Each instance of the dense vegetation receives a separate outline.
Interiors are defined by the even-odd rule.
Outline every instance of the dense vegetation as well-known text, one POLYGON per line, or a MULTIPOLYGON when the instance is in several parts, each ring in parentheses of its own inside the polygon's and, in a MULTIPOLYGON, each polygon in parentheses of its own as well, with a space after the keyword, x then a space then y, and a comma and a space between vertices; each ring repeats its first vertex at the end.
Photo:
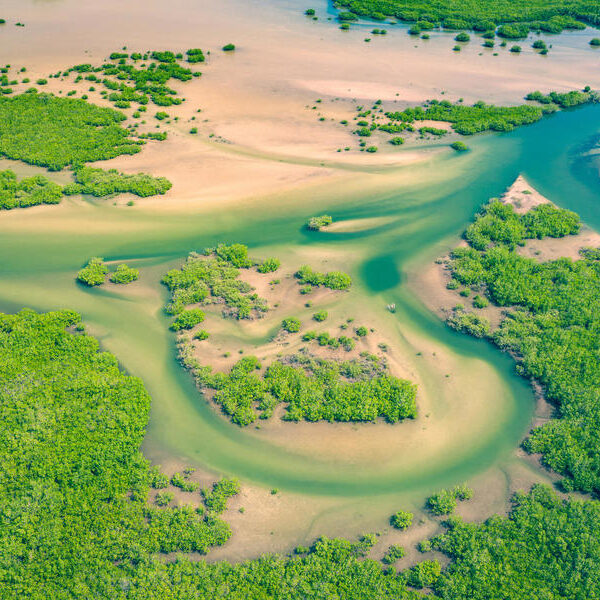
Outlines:
POLYGON ((294 274, 301 285, 315 287, 323 286, 333 290, 347 290, 351 286, 352 281, 349 275, 343 272, 338 271, 334 271, 326 273, 315 272, 310 266, 304 265, 294 274))
POLYGON ((450 30, 471 29, 478 31, 489 31, 504 23, 503 30, 514 31, 513 37, 522 37, 527 35, 530 30, 559 33, 564 29, 584 29, 585 24, 600 26, 600 11, 597 4, 590 0, 518 0, 514 1, 500 0, 481 2, 474 0, 453 0, 442 3, 432 0, 337 0, 336 5, 347 10, 339 15, 341 20, 355 20, 357 15, 380 20, 390 17, 403 21, 426 25, 421 29, 429 29, 440 26, 450 30))
POLYGON ((156 178, 145 174, 129 175, 122 174, 115 170, 106 171, 89 167, 80 167, 74 170, 74 182, 63 187, 40 175, 24 178, 19 181, 15 173, 10 170, 0 171, 0 210, 7 210, 43 204, 57 204, 61 202, 63 195, 84 194, 89 194, 100 197, 118 193, 130 193, 145 197, 157 194, 164 194, 171 187, 171 183, 164 178, 156 178))
POLYGON ((469 135, 489 130, 500 131, 508 131, 518 126, 539 121, 545 112, 551 112, 557 108, 552 104, 542 107, 527 105, 508 107, 502 107, 486 104, 480 101, 471 106, 445 101, 432 100, 423 107, 408 108, 403 111, 385 113, 390 122, 412 123, 422 120, 432 120, 450 122, 455 131, 463 135, 469 135))
POLYGON ((56 204, 60 202, 62 197, 63 188, 59 185, 40 175, 39 175, 18 180, 16 174, 10 170, 0 171, 0 210, 9 210, 15 208, 21 208, 43 204, 56 204))
POLYGON ((482 210, 465 234, 470 246, 453 250, 449 266, 454 281, 471 289, 479 290, 495 304, 506 308, 506 313, 499 327, 491 333, 488 323, 483 323, 482 335, 489 335, 495 343, 516 357, 520 374, 536 379, 542 385, 545 397, 557 407, 554 417, 545 424, 534 429, 525 443, 526 450, 542 453, 544 463, 564 476, 563 488, 600 493, 600 335, 600 251, 584 250, 579 261, 566 258, 543 262, 518 255, 516 248, 528 238, 560 237, 577 233, 579 229, 578 217, 574 213, 549 206, 540 206, 523 215, 516 215, 511 207, 493 202, 482 210))
POLYGON ((192 507, 154 508, 147 503, 151 474, 147 460, 138 452, 145 432, 150 400, 140 380, 124 374, 111 354, 100 352, 96 340, 84 334, 73 335, 65 330, 78 325, 80 316, 70 310, 40 315, 26 310, 16 315, 0 315, 0 444, 0 504, 2 508, 0 534, 0 563, 2 598, 125 598, 127 588, 152 566, 151 555, 163 552, 206 552, 210 547, 224 543, 230 535, 228 525, 210 513, 206 516, 192 507))
POLYGON ((547 486, 535 486, 529 494, 517 494, 513 499, 513 506, 508 518, 493 516, 483 524, 465 523, 455 518, 447 520, 448 532, 433 539, 432 546, 449 556, 451 562, 434 585, 435 595, 443 600, 560 600, 564 599, 585 600, 600 597, 600 503, 573 499, 561 500, 547 486))
MULTIPOLYGON (((25 310, 17 315, 0 315, 0 414, 4 426, 0 431, 2 527, 0 531, 3 598, 55 598, 160 599, 180 597, 213 598, 322 598, 325 592, 331 598, 417 598, 416 594, 407 591, 404 576, 382 570, 375 561, 363 558, 376 541, 371 535, 356 543, 323 538, 291 557, 268 556, 233 566, 225 562, 210 565, 179 556, 174 562, 153 558, 158 553, 205 552, 212 546, 224 543, 230 535, 228 526, 217 517, 240 488, 236 480, 222 480, 201 491, 207 513, 189 506, 157 508, 147 502, 150 485, 161 490, 168 486, 168 478, 150 467, 139 451, 148 417, 149 398, 139 379, 123 374, 113 356, 98 351, 98 343, 89 336, 65 331, 79 324, 79 315, 66 311, 41 315, 25 310)), ((173 495, 166 491, 158 496, 157 504, 168 503, 173 495)))
MULTIPOLYGON (((360 145, 363 150, 367 151, 365 139, 379 131, 390 134, 390 144, 400 145, 405 141, 398 133, 411 134, 418 132, 421 138, 427 135, 440 136, 447 134, 449 130, 428 125, 423 127, 418 126, 418 122, 431 120, 450 123, 455 132, 462 135, 470 135, 487 131, 510 131, 516 127, 536 122, 546 114, 550 114, 562 109, 599 101, 598 93, 587 87, 580 91, 574 90, 565 93, 553 92, 546 94, 536 91, 528 94, 525 99, 536 104, 524 104, 513 106, 496 106, 479 101, 471 105, 466 105, 460 100, 454 103, 447 100, 430 100, 419 106, 408 107, 403 110, 384 111, 381 100, 377 100, 370 108, 360 105, 356 107, 357 115, 355 119, 357 127, 353 132, 361 138, 360 145)), ((459 152, 469 149, 461 142, 456 142, 451 146, 459 152)))
POLYGON ((386 373, 386 365, 375 356, 369 355, 347 361, 338 361, 319 359, 305 353, 287 356, 273 362, 265 370, 255 356, 244 357, 233 366, 229 373, 213 373, 211 367, 202 365, 193 356, 189 346, 183 344, 180 349, 180 356, 183 363, 194 375, 199 386, 204 389, 212 390, 212 399, 233 422, 241 426, 248 426, 258 418, 265 419, 270 418, 278 404, 284 404, 286 411, 282 418, 289 421, 305 420, 310 421, 373 421, 381 417, 392 423, 416 416, 416 386, 408 381, 396 378, 386 373))
POLYGON ((253 292, 252 286, 239 279, 240 269, 249 269, 254 263, 249 257, 247 247, 241 244, 225 245, 221 244, 215 248, 206 249, 203 254, 191 253, 182 267, 168 272, 162 280, 171 292, 171 300, 166 309, 169 314, 178 315, 190 304, 212 304, 219 303, 225 305, 227 314, 238 319, 250 318, 267 310, 266 301, 253 292))
POLYGON ((591 101, 598 101, 597 94, 588 88, 583 91, 574 90, 567 92, 561 93, 553 91, 546 95, 538 91, 530 92, 524 99, 538 102, 544 105, 549 105, 554 104, 562 108, 569 108, 587 103, 591 101))
POLYGON ((374 536, 364 536, 361 541, 355 542, 339 539, 320 538, 309 548, 298 548, 298 552, 291 556, 266 555, 256 559, 233 565, 223 562, 213 564, 193 563, 183 560, 173 564, 144 566, 138 572, 138 579, 128 598, 135 600, 174 598, 196 598, 202 600, 211 600, 215 598, 280 600, 323 600, 416 600, 424 597, 420 593, 406 590, 406 576, 391 569, 383 570, 378 562, 365 557, 376 541, 374 536))
POLYGON ((132 140, 127 131, 119 124, 126 118, 123 114, 110 108, 102 108, 78 99, 56 97, 31 91, 12 97, 0 96, 0 155, 55 170, 59 170, 68 165, 108 159, 124 154, 139 153, 141 141, 132 140))
POLYGON ((551 237, 557 238, 577 234, 580 229, 579 217, 571 211, 557 208, 550 204, 541 204, 522 215, 517 214, 511 204, 504 204, 498 201, 493 201, 483 209, 475 222, 468 227, 465 233, 465 238, 475 250, 483 250, 497 243, 505 245, 512 250, 518 245, 523 245, 524 241, 528 239, 551 237))
POLYGON ((176 331, 187 330, 191 329, 200 323, 204 321, 205 315, 203 311, 198 308, 192 308, 190 309, 186 309, 180 312, 170 326, 171 330, 176 331))
MULTIPOLYGON (((68 311, 40 315, 28 310, 15 315, 0 315, 0 416, 5 427, 0 429, 1 497, 0 566, 4 599, 51 598, 58 600, 89 597, 122 600, 249 598, 304 600, 414 600, 425 597, 447 600, 501 600, 578 599, 600 598, 600 503, 573 499, 561 500, 546 487, 537 486, 528 494, 516 494, 509 517, 492 517, 482 524, 466 523, 453 517, 444 522, 448 530, 423 546, 423 552, 431 547, 448 555, 451 561, 443 571, 437 561, 426 560, 401 573, 386 568, 366 557, 377 537, 368 534, 358 542, 320 538, 309 548, 299 547, 292 556, 268 555, 241 563, 191 561, 180 554, 174 561, 155 558, 156 553, 202 551, 226 541, 229 535, 228 526, 217 517, 240 487, 235 480, 223 480, 201 490, 206 513, 199 507, 158 508, 147 503, 150 486, 159 489, 156 504, 170 503, 169 478, 148 464, 139 451, 148 415, 149 399, 140 380, 123 374, 113 356, 99 352, 97 341, 84 334, 67 333, 68 328, 80 329, 78 315, 68 311), (416 588, 429 587, 434 591, 427 596, 407 589, 407 584, 416 588)), ((383 562, 393 562, 403 555, 401 547, 391 546, 383 562)), ((411 519, 400 513, 403 526, 411 519)))
POLYGON ((141 197, 146 197, 166 193, 172 186, 171 182, 162 177, 155 177, 142 173, 131 175, 124 174, 114 169, 106 170, 89 167, 79 167, 74 170, 74 182, 64 187, 63 193, 67 195, 78 194, 88 194, 98 197, 121 193, 131 193, 141 197))

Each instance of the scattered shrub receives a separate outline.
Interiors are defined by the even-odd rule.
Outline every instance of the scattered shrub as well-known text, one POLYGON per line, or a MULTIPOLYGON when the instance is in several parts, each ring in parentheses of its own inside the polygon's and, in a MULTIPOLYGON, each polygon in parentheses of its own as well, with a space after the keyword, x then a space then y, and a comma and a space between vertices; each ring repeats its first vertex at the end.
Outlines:
POLYGON ((402 530, 406 529, 412 525, 413 517, 413 513, 403 511, 399 511, 390 517, 390 524, 397 529, 402 530))
POLYGON ((267 258, 258 266, 257 270, 261 273, 265 273, 274 272, 278 270, 280 266, 280 261, 276 258, 267 258))
POLYGON ((186 476, 181 474, 177 472, 173 474, 170 481, 172 485, 179 488, 184 492, 194 492, 199 488, 199 484, 197 482, 189 481, 186 476))
POLYGON ((240 493, 240 485, 238 480, 234 478, 224 478, 213 483, 211 489, 203 488, 202 491, 205 507, 214 515, 218 515, 223 513, 227 507, 227 501, 240 493))
POLYGON ((301 325, 299 319, 292 317, 285 319, 282 323, 282 328, 289 333, 295 333, 299 332, 301 325))
POLYGON ((465 485, 460 485, 450 490, 443 490, 431 496, 427 500, 426 505, 432 514, 438 516, 451 514, 455 510, 458 500, 463 501, 471 499, 473 495, 473 491, 465 485))
POLYGON ((382 562, 386 564, 391 564, 404 557, 405 552, 403 547, 398 545, 390 545, 387 552, 382 559, 382 562))
POLYGON ((295 276, 299 281, 300 284, 308 285, 316 287, 323 286, 335 290, 345 290, 349 288, 352 283, 350 276, 343 272, 335 271, 324 273, 315 272, 310 267, 305 265, 300 268, 295 274, 295 276))
POLYGON ((173 500, 174 494, 171 492, 165 491, 167 492, 158 492, 155 497, 155 504, 162 507, 167 505, 173 500))
POLYGON ((199 48, 186 50, 187 62, 192 64, 206 61, 203 51, 199 48))
POLYGON ((453 491, 447 490, 441 490, 441 491, 431 496, 427 500, 426 505, 432 514, 437 516, 446 515, 453 513, 457 505, 457 499, 453 491))
POLYGON ((447 318, 446 323, 452 328, 461 331, 469 333, 475 337, 483 338, 489 336, 491 329, 490 324, 488 319, 484 317, 480 317, 472 313, 468 313, 461 309, 457 309, 447 318))
POLYGON ((488 307, 489 303, 486 298, 481 296, 482 295, 477 294, 473 299, 473 306, 476 308, 483 308, 488 307))

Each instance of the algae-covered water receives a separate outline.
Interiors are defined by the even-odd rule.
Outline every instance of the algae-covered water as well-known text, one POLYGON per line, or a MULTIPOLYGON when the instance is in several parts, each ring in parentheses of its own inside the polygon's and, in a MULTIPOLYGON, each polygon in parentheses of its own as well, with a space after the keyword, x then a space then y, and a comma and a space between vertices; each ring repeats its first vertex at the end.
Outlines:
MULTIPOLYGON (((236 475, 243 480, 291 491, 323 495, 365 496, 403 490, 428 490, 466 479, 510 457, 530 426, 534 403, 529 386, 515 375, 513 362, 490 345, 450 331, 422 305, 406 284, 407 278, 453 246, 476 209, 490 197, 500 195, 520 172, 540 191, 561 206, 576 210, 589 225, 600 228, 600 185, 596 163, 587 154, 600 133, 600 106, 591 106, 559 114, 509 134, 486 136, 470 141, 471 153, 459 156, 446 151, 424 163, 376 172, 353 172, 346 167, 347 179, 280 196, 276 195, 221 209, 213 205, 184 214, 145 208, 143 200, 130 209, 107 202, 65 201, 60 207, 0 214, 0 309, 11 312, 26 306, 41 310, 68 308, 80 311, 91 330, 131 373, 142 377, 154 401, 145 449, 153 460, 171 456, 216 472, 236 475), (163 273, 189 252, 222 241, 248 243, 253 253, 292 256, 299 248, 348 254, 348 268, 356 279, 357 297, 375 307, 395 330, 402 351, 416 356, 420 342, 456 365, 453 396, 445 391, 448 385, 434 358, 426 362, 411 358, 430 397, 440 399, 433 409, 452 413, 452 399, 460 395, 492 416, 462 428, 460 434, 450 431, 429 450, 415 432, 410 455, 393 455, 378 463, 345 461, 336 451, 319 456, 271 442, 257 430, 243 430, 225 421, 204 401, 175 359, 174 337, 161 310, 166 295, 159 282, 163 273), (74 273, 93 255, 138 262, 143 274, 138 285, 123 291, 89 290, 75 284, 74 273), (388 216, 386 224, 359 233, 307 233, 301 226, 315 212, 331 213, 336 220, 388 216), (396 303, 396 314, 385 313, 387 303, 396 303), (473 385, 474 372, 487 380, 473 385)), ((401 437, 405 424, 392 425, 401 437)))

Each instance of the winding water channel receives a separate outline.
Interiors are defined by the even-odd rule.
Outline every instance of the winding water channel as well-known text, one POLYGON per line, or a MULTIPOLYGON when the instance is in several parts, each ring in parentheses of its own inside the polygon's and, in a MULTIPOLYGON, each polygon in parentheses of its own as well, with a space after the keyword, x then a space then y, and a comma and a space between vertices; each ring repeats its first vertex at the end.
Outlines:
MULTIPOLYGON (((311 189, 310 196, 270 197, 222 210, 213 207, 187 214, 153 212, 141 206, 131 212, 103 202, 67 202, 61 207, 0 217, 0 309, 11 312, 26 306, 41 310, 68 308, 80 311, 105 348, 115 353, 126 369, 143 379, 154 401, 145 451, 153 458, 172 455, 216 472, 235 475, 247 481, 303 493, 348 496, 366 496, 400 490, 431 489, 466 479, 510 455, 528 430, 535 405, 529 386, 515 374, 513 362, 490 345, 450 331, 422 305, 406 284, 407 277, 457 243, 458 236, 479 206, 490 197, 500 195, 520 172, 541 192, 561 206, 576 210, 587 224, 600 229, 600 182, 597 164, 586 154, 596 143, 600 129, 600 105, 562 113, 511 133, 472 139, 470 156, 455 156, 445 152, 423 163, 380 171, 348 173, 348 183, 311 189), (166 294, 158 282, 164 272, 193 249, 199 249, 219 241, 238 241, 248 244, 254 252, 287 255, 295 248, 313 245, 362 257, 350 266, 360 291, 385 313, 385 305, 393 301, 398 308, 393 318, 405 351, 418 349, 413 340, 424 340, 466 368, 455 382, 461 393, 490 410, 494 417, 455 438, 450 431, 434 453, 420 447, 417 433, 409 455, 393 455, 381 463, 351 462, 336 454, 316 456, 269 442, 259 432, 241 429, 223 420, 202 398, 175 359, 174 339, 161 309, 166 294), (74 283, 73 274, 93 254, 111 259, 138 259, 143 275, 135 293, 84 289, 74 283), (300 226, 316 208, 341 220, 368 217, 390 217, 386 225, 358 233, 308 234, 300 226), (470 386, 468 371, 478 365, 491 375, 487 386, 470 386), (408 171, 416 175, 413 183, 404 177, 408 171), (376 191, 369 191, 372 181, 377 181, 376 191)), ((444 381, 433 363, 417 367, 430 395, 443 397, 444 381)), ((400 437, 404 435, 403 424, 392 426, 400 437)), ((438 410, 452 410, 452 406, 441 403, 438 410)))

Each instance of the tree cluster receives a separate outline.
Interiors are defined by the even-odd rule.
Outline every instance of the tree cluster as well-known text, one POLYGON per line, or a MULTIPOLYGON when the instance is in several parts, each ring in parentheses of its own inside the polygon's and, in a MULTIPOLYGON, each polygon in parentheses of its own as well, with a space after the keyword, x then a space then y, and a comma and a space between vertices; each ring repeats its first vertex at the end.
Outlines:
POLYGON ((248 256, 248 248, 242 244, 222 245, 205 250, 204 254, 191 253, 181 268, 171 270, 161 280, 171 291, 171 299, 166 309, 169 314, 178 315, 190 304, 206 304, 223 303, 231 315, 238 319, 251 318, 253 314, 265 312, 267 308, 266 301, 253 292, 252 286, 239 279, 240 269, 250 268, 254 263, 248 256))
POLYGON ((0 438, 1 504, 3 508, 0 561, 3 598, 129 598, 122 581, 129 581, 127 587, 137 587, 150 569, 160 571, 163 567, 153 566, 155 553, 207 552, 212 546, 223 544, 231 535, 227 523, 190 506, 164 508, 148 505, 148 491, 152 479, 150 466, 139 450, 148 420, 150 399, 140 379, 122 373, 115 357, 99 350, 98 341, 85 334, 67 332, 79 324, 80 316, 70 310, 40 314, 25 309, 16 315, 0 315, 0 438))
POLYGON ((373 421, 380 417, 392 423, 416 416, 416 386, 410 382, 387 374, 385 365, 375 356, 369 355, 359 360, 339 361, 318 359, 306 354, 291 355, 274 361, 265 370, 255 356, 244 357, 235 364, 228 373, 219 372, 213 373, 210 367, 201 365, 188 354, 183 353, 182 359, 185 365, 192 370, 199 385, 205 389, 213 390, 212 399, 233 422, 241 426, 248 426, 258 418, 265 419, 270 418, 278 404, 284 404, 286 411, 282 419, 292 421, 373 421))
POLYGON ((597 249, 583 250, 580 260, 561 258, 545 262, 521 256, 515 249, 529 238, 556 237, 577 234, 580 226, 577 214, 548 205, 541 205, 522 215, 515 214, 511 207, 494 201, 482 210, 465 234, 469 247, 454 249, 449 265, 454 280, 460 284, 479 290, 494 304, 505 308, 505 315, 499 327, 493 333, 485 322, 476 327, 472 316, 467 318, 472 322, 461 328, 488 336, 500 347, 515 356, 520 374, 536 380, 543 386, 545 397, 557 407, 552 419, 533 430, 524 445, 528 451, 542 453, 544 464, 565 476, 563 488, 599 493, 600 488, 600 335, 600 254, 597 249))
POLYGON ((86 162, 109 159, 124 154, 133 154, 140 151, 142 142, 129 138, 129 132, 119 125, 126 117, 118 111, 89 104, 85 100, 60 97, 30 91, 13 97, 0 96, 0 155, 27 163, 46 167, 50 170, 59 170, 69 165, 80 165, 86 162))
POLYGON ((361 17, 379 20, 393 18, 418 25, 424 23, 425 27, 418 29, 431 29, 435 27, 442 27, 447 30, 472 30, 480 32, 493 31, 500 25, 499 30, 513 37, 524 37, 531 31, 542 31, 558 33, 566 29, 584 29, 586 24, 594 26, 600 25, 600 15, 594 3, 589 0, 572 0, 568 2, 561 0, 518 0, 507 2, 500 0, 485 2, 478 0, 453 0, 442 3, 430 0, 338 0, 336 6, 346 9, 338 14, 338 18, 343 21, 354 21, 361 17))
POLYGON ((97 197, 103 197, 123 193, 130 193, 142 197, 147 197, 160 194, 165 194, 172 186, 171 182, 162 177, 155 177, 142 173, 131 175, 121 173, 115 169, 106 170, 84 166, 74 169, 74 183, 68 184, 63 189, 64 195, 87 194, 97 197))
POLYGON ((19 181, 16 174, 10 170, 0 171, 0 210, 8 210, 16 208, 23 208, 43 204, 59 204, 62 198, 63 188, 59 185, 40 175, 24 178, 19 181))

